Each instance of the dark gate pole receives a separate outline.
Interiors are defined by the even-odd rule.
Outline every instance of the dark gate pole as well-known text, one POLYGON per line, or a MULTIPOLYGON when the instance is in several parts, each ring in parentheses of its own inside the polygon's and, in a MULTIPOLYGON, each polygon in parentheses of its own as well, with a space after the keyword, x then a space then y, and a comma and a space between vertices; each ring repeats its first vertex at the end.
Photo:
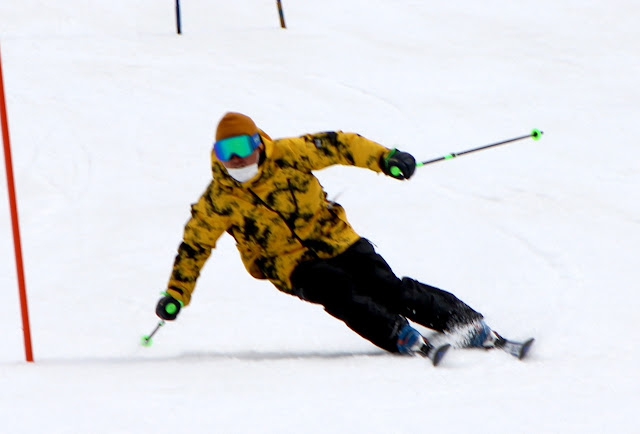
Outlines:
POLYGON ((177 34, 181 34, 181 21, 180 8, 180 4, 179 0, 176 0, 176 4, 175 8, 176 12, 176 22, 177 34))
POLYGON ((283 9, 282 5, 281 0, 277 0, 277 4, 279 15, 281 28, 286 28, 286 26, 284 16, 283 9))

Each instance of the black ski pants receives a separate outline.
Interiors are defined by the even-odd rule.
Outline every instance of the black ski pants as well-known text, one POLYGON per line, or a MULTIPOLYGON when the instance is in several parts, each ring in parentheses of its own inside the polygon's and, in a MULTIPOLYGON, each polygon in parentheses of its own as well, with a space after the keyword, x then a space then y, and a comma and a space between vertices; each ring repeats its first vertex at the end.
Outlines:
POLYGON ((342 254, 329 259, 318 259, 304 262, 297 266, 291 277, 294 288, 294 294, 303 300, 322 305, 329 314, 341 320, 354 331, 377 346, 391 352, 397 352, 397 333, 408 323, 407 319, 439 332, 445 332, 457 326, 481 318, 481 314, 477 312, 450 293, 407 277, 400 279, 395 275, 385 260, 376 252, 369 241, 361 238, 342 254))

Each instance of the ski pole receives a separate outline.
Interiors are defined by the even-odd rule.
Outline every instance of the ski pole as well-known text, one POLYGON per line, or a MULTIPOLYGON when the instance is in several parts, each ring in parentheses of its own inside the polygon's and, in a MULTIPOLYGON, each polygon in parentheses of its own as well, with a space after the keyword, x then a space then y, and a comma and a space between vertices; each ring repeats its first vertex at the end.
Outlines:
POLYGON ((142 345, 148 347, 149 347, 153 344, 152 338, 158 331, 161 327, 165 325, 165 320, 162 320, 158 322, 158 323, 151 333, 149 335, 143 336, 142 341, 142 345))
POLYGON ((426 161, 417 163, 415 167, 420 167, 437 162, 452 159, 459 156, 479 151, 513 142, 528 138, 532 138, 534 140, 540 140, 541 136, 543 135, 543 131, 536 129, 534 129, 530 134, 494 143, 471 149, 455 153, 451 153, 441 157, 426 161))

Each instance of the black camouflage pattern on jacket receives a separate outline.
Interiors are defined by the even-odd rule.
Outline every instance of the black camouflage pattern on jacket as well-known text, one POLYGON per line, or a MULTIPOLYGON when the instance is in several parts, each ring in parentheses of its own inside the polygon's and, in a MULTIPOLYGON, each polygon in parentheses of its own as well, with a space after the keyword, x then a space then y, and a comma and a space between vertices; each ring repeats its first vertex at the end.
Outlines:
POLYGON ((314 258, 329 258, 342 253, 360 237, 349 224, 344 210, 339 204, 328 201, 325 192, 312 171, 338 164, 355 166, 381 172, 379 161, 389 153, 389 149, 354 133, 326 132, 272 141, 263 135, 264 153, 258 176, 246 183, 239 183, 229 176, 223 166, 212 152, 212 165, 213 179, 199 200, 191 207, 191 217, 185 227, 183 241, 179 247, 168 286, 168 293, 185 304, 189 303, 201 270, 222 234, 228 232, 234 239, 246 269, 254 278, 270 280, 279 290, 291 292, 290 275, 300 262, 314 258))

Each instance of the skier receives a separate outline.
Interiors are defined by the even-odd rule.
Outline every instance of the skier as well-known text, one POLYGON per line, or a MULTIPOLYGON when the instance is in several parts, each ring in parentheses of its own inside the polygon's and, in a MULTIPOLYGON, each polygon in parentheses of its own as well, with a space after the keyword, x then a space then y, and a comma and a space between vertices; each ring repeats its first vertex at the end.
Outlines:
POLYGON ((337 203, 327 200, 325 192, 312 171, 339 164, 361 167, 401 180, 409 179, 417 166, 414 157, 408 153, 388 148, 354 133, 326 132, 291 138, 273 140, 246 115, 230 112, 224 115, 218 124, 212 154, 213 179, 198 201, 191 208, 191 217, 185 227, 183 240, 179 247, 166 292, 157 304, 156 313, 162 320, 175 320, 182 307, 189 304, 200 272, 220 236, 226 231, 234 238, 246 269, 255 278, 268 280, 280 290, 308 302, 322 305, 329 314, 342 321, 356 333, 388 352, 429 356, 436 365, 448 345, 436 348, 411 325, 409 320, 441 333, 461 337, 456 346, 490 348, 501 344, 502 338, 485 323, 482 315, 450 293, 408 277, 398 278, 368 240, 359 236, 348 222, 344 209, 337 203))

